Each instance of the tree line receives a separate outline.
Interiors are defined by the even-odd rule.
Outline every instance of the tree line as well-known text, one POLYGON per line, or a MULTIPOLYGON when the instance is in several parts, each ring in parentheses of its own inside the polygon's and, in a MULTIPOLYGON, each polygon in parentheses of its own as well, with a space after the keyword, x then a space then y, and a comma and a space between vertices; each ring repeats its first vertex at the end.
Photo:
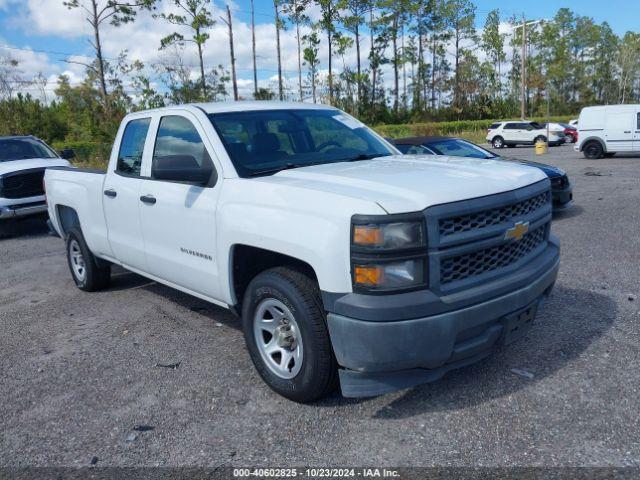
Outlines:
MULTIPOLYGON (((640 34, 632 31, 618 36, 606 22, 601 23, 561 7, 553 18, 522 28, 523 18, 506 17, 496 8, 481 19, 472 0, 273 0, 273 18, 276 44, 277 82, 259 81, 256 54, 254 1, 250 0, 247 6, 251 21, 253 80, 252 93, 244 98, 311 101, 335 105, 369 123, 400 123, 439 120, 502 118, 519 116, 521 93, 524 89, 525 116, 575 114, 584 105, 640 102, 640 34), (282 69, 281 34, 288 28, 296 38, 296 78, 287 78, 282 69), (313 7, 321 13, 313 22, 308 12, 313 7), (355 55, 355 64, 346 61, 355 55)), ((91 31, 92 57, 85 62, 68 58, 69 63, 81 63, 86 73, 82 83, 73 85, 65 75, 59 77, 54 100, 46 100, 46 80, 42 74, 32 79, 22 77, 19 60, 8 54, 0 56, 0 133, 35 133, 49 140, 82 140, 110 139, 123 115, 128 111, 172 104, 240 98, 237 86, 232 11, 216 18, 210 0, 163 0, 176 8, 167 14, 160 0, 65 0, 63 5, 72 10, 81 10, 91 31), (142 10, 150 10, 155 20, 175 27, 158 44, 162 61, 147 65, 123 52, 116 59, 104 57, 103 46, 106 25, 116 28, 135 21, 142 10), (228 32, 229 60, 218 65, 207 65, 205 53, 211 41, 211 30, 217 22, 223 22, 228 32), (42 95, 23 94, 25 85, 42 91, 42 95), (187 54, 195 54, 197 66, 186 63, 187 54)))

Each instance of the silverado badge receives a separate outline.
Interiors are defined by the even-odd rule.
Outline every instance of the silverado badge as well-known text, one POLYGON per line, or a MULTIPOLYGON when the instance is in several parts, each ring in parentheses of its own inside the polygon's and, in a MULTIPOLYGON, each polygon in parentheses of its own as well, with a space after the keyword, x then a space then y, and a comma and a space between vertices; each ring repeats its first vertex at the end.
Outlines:
POLYGON ((518 241, 522 239, 525 234, 529 231, 529 222, 517 222, 514 226, 506 231, 504 238, 506 240, 512 239, 518 241))

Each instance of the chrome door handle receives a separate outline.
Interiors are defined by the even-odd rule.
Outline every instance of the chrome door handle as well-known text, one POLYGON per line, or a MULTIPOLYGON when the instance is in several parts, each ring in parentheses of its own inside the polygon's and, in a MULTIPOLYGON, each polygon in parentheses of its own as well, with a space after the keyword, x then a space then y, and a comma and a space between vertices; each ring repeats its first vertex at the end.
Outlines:
POLYGON ((109 189, 104 191, 104 195, 110 198, 114 198, 117 196, 117 192, 116 191, 112 189, 109 189))
POLYGON ((141 201, 146 204, 153 205, 156 203, 156 198, 151 195, 145 195, 140 197, 140 201, 141 201))

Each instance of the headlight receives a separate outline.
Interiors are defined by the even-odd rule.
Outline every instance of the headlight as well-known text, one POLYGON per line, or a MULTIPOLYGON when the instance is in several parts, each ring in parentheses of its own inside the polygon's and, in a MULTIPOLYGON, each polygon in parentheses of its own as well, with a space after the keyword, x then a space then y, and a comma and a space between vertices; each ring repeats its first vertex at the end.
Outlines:
POLYGON ((365 249, 378 250, 395 250, 421 247, 426 246, 424 227, 424 222, 395 222, 393 223, 366 223, 353 225, 353 237, 352 235, 353 246, 365 249))
POLYGON ((401 261, 395 261, 387 263, 359 264, 355 263, 353 266, 354 272, 354 282, 355 286, 371 289, 380 290, 405 289, 422 285, 426 282, 424 277, 425 269, 425 264, 424 259, 412 259, 401 261))
POLYGON ((352 220, 351 253, 351 266, 354 291, 364 291, 370 293, 392 292, 412 290, 427 287, 427 245, 425 221, 422 213, 411 214, 376 216, 354 216, 352 220))

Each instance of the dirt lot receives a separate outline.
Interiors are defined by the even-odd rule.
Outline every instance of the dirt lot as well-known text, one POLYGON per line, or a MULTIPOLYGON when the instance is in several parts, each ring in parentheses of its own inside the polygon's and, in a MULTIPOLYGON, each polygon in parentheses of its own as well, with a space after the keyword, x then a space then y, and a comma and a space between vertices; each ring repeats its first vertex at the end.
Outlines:
MULTIPOLYGON (((23 223, 15 237, 0 241, 0 348, 2 354, 0 466, 82 466, 96 460, 98 466, 221 465, 299 466, 303 465, 404 466, 453 465, 494 466, 521 465, 640 465, 640 158, 615 158, 597 161, 584 160, 568 146, 553 148, 542 160, 566 169, 574 185, 576 207, 553 221, 563 246, 562 265, 555 292, 540 314, 537 325, 526 338, 474 366, 450 374, 436 383, 372 399, 347 400, 337 396, 313 405, 298 405, 273 394, 257 376, 246 352, 238 320, 226 311, 121 270, 108 291, 90 294, 75 289, 67 269, 61 240, 47 236, 44 226, 33 221, 23 223), (517 368, 533 374, 532 379, 511 372, 517 368), (153 426, 153 430, 135 432, 135 426, 153 426), (179 364, 176 369, 157 366, 179 364)), ((519 148, 502 152, 534 159, 533 148, 519 148)))

